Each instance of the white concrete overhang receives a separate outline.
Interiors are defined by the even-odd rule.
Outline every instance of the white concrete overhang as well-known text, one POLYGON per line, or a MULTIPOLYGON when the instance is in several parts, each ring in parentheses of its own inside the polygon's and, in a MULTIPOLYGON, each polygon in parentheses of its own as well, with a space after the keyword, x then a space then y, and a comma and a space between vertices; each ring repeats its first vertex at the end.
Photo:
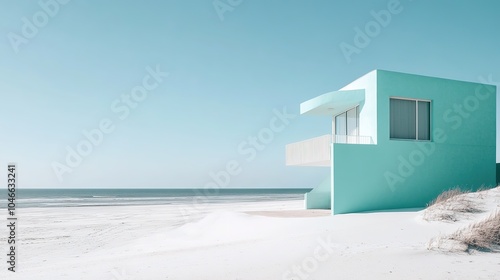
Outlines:
POLYGON ((365 97, 365 89, 360 89, 358 90, 343 90, 330 92, 319 96, 304 102, 300 104, 300 113, 304 115, 333 116, 334 116, 344 112, 358 105, 364 101, 365 97))

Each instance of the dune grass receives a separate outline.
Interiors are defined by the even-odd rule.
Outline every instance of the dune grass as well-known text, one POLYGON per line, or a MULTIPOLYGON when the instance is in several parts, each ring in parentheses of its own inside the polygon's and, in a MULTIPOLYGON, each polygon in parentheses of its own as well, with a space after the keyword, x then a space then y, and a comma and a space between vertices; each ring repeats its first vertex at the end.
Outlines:
MULTIPOLYGON (((466 227, 457 230, 453 233, 431 239, 427 246, 429 250, 438 250, 452 252, 469 252, 473 251, 494 252, 500 252, 500 209, 499 211, 500 203, 496 208, 491 210, 491 215, 487 218, 471 224, 466 227)), ((490 188, 481 187, 476 192, 472 193, 455 188, 448 191, 444 192, 433 201, 429 205, 423 213, 423 218, 430 221, 456 221, 460 218, 470 218, 472 214, 482 212, 480 206, 488 196, 493 195, 490 188)), ((496 191, 500 191, 497 187, 496 191)))
POLYGON ((460 216, 465 214, 472 213, 477 213, 481 211, 474 201, 467 196, 471 191, 466 190, 462 190, 458 187, 452 189, 445 191, 428 204, 423 216, 424 219, 430 221, 450 221, 454 222, 459 220, 460 216))
POLYGON ((468 250, 475 249, 473 250, 488 251, 497 251, 500 247, 500 211, 497 211, 488 218, 480 222, 469 225, 467 228, 461 229, 451 235, 449 239, 457 241, 467 246, 468 250))
POLYGON ((469 191, 464 191, 459 188, 460 187, 455 187, 455 188, 445 191, 438 195, 438 197, 430 202, 427 206, 430 207, 434 205, 441 204, 446 203, 444 202, 450 201, 455 198, 459 195, 465 194, 471 192, 469 191))

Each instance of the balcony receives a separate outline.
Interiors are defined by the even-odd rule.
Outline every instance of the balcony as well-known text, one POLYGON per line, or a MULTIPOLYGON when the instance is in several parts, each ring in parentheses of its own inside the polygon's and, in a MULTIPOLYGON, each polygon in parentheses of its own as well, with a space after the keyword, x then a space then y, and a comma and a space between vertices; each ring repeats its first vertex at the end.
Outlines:
MULTIPOLYGON (((331 156, 330 149, 330 145, 332 142, 332 136, 330 134, 286 145, 286 166, 323 166, 327 167, 330 166, 331 156)), ((348 144, 373 144, 373 139, 369 136, 334 135, 333 143, 348 144)))

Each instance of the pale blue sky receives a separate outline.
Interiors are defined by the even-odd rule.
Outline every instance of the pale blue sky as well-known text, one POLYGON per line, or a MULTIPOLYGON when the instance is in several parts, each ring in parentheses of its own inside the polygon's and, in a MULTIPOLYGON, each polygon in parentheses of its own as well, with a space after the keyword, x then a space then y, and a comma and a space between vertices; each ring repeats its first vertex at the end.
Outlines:
POLYGON ((295 118, 253 157, 239 152, 238 148, 245 141, 269 126, 276 110, 297 114, 301 102, 323 93, 337 89, 373 69, 383 69, 478 82, 478 77, 492 75, 493 81, 500 81, 499 2, 400 0, 399 13, 393 13, 389 22, 348 63, 340 48, 341 43, 354 44, 355 27, 361 28, 374 19, 370 11, 388 10, 388 0, 366 1, 285 1, 245 0, 219 17, 212 0, 186 1, 87 1, 73 0, 59 7, 42 27, 19 44, 17 54, 11 42, 13 34, 23 37, 23 19, 43 21, 43 9, 37 1, 0 1, 0 91, 2 106, 0 112, 0 158, 3 165, 10 161, 18 162, 21 187, 202 187, 212 181, 210 173, 225 169, 228 162, 234 160, 240 164, 239 174, 232 176, 228 187, 313 187, 321 182, 328 170, 319 168, 284 167, 284 146, 288 143, 330 133, 330 120, 310 117, 295 118), (66 147, 75 148, 84 138, 82 131, 97 128, 101 119, 111 119, 115 127, 71 173, 65 173, 61 183, 53 171, 52 162, 65 163, 66 147), (122 121, 110 107, 113 102, 139 85, 147 74, 146 67, 157 67, 170 74, 122 121))

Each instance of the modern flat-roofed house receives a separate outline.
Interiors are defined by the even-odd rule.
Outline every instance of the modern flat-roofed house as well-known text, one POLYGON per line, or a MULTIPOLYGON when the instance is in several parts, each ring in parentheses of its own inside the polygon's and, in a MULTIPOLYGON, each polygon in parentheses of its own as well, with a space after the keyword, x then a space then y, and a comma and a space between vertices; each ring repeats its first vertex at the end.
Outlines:
POLYGON ((491 187, 496 185, 496 87, 492 85, 430 77, 380 70, 374 70, 337 91, 327 93, 304 102, 300 106, 300 114, 332 118, 332 133, 286 145, 286 164, 290 166, 313 166, 330 168, 330 177, 304 196, 307 209, 331 209, 333 214, 389 209, 423 207, 440 193, 456 186, 474 190, 482 186, 491 187))

